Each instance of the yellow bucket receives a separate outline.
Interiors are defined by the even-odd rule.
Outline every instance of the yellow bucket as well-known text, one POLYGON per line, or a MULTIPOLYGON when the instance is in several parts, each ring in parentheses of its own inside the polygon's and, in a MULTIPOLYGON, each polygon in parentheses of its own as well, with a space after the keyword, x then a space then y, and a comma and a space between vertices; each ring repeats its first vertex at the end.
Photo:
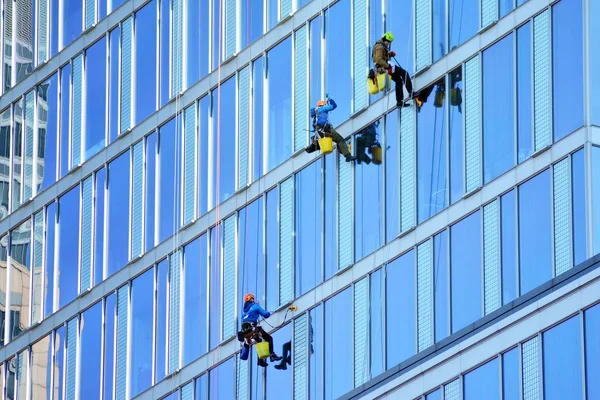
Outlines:
POLYGON ((375 165, 380 165, 382 162, 382 148, 380 147, 374 147, 371 149, 372 161, 375 165))
POLYGON ((328 137, 323 137, 318 140, 320 149, 322 154, 329 154, 333 151, 332 138, 328 137))
POLYGON ((262 359, 266 358, 270 355, 269 348, 269 343, 265 341, 266 342, 260 342, 255 345, 258 355, 259 358, 262 359))
POLYGON ((367 78, 367 82, 369 93, 372 95, 376 94, 381 91, 385 90, 386 79, 386 75, 387 74, 383 73, 377 76, 377 84, 374 83, 372 79, 367 78))

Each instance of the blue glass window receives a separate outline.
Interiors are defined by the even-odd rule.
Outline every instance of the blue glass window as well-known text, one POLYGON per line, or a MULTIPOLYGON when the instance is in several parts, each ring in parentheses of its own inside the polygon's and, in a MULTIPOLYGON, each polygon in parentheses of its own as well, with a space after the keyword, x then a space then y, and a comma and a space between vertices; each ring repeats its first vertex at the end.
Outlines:
POLYGON ((383 321, 385 317, 384 312, 384 306, 383 302, 385 290, 382 269, 379 269, 370 275, 370 364, 370 368, 371 378, 381 374, 385 369, 385 355, 383 321))
POLYGON ((448 258, 448 234, 446 230, 433 237, 433 244, 434 275, 435 311, 435 343, 448 336, 449 332, 449 321, 448 317, 449 303, 448 258))
POLYGON ((446 113, 444 96, 445 84, 443 80, 436 83, 432 98, 424 104, 418 116, 417 146, 418 172, 418 223, 422 222, 442 211, 447 205, 447 193, 446 170, 447 166, 446 137, 446 113))
POLYGON ((396 113, 387 114, 385 129, 385 156, 384 160, 386 189, 386 218, 385 222, 386 226, 386 242, 388 243, 396 238, 400 232, 400 204, 399 195, 400 191, 399 160, 400 157, 398 117, 396 113))
POLYGON ((110 93, 109 102, 109 140, 111 143, 118 137, 119 131, 119 75, 120 71, 119 64, 120 29, 120 26, 110 31, 110 56, 109 89, 110 93))
POLYGON ((514 165, 514 85, 513 62, 513 37, 511 33, 483 52, 483 111, 484 183, 488 183, 508 170, 514 165))
POLYGON ((212 228, 210 231, 210 269, 209 273, 210 277, 209 285, 210 289, 209 298, 210 309, 209 319, 210 317, 209 349, 212 350, 220 343, 221 322, 221 307, 222 303, 221 298, 221 248, 223 241, 223 226, 221 225, 212 228))
MULTIPOLYGON (((273 368, 266 369, 267 397, 269 399, 282 399, 280 400, 292 399, 293 381, 293 377, 292 368, 288 368, 284 370, 276 370, 273 368)), ((291 346, 292 336, 292 328, 293 324, 288 324, 272 334, 274 345, 274 351, 280 356, 285 355, 282 349, 288 342, 288 346, 291 346)))
POLYGON ((238 257, 239 269, 239 295, 242 296, 247 293, 252 293, 259 302, 264 302, 265 288, 264 289, 265 275, 265 268, 263 252, 263 241, 264 223, 263 200, 262 197, 250 204, 239 212, 238 235, 238 245, 239 253, 238 257))
POLYGON ((267 276, 266 299, 266 306, 272 309, 276 309, 279 303, 279 287, 278 268, 279 252, 278 235, 279 231, 278 216, 278 204, 279 190, 276 188, 266 193, 266 242, 265 246, 266 254, 267 276))
POLYGON ((464 143, 463 140, 463 103, 462 99, 463 89, 463 84, 462 67, 460 67, 450 73, 450 104, 449 127, 449 136, 450 158, 449 162, 450 174, 450 204, 454 203, 462 198, 464 191, 463 152, 464 143))
MULTIPOLYGON (((57 54, 59 50, 59 45, 58 41, 59 37, 59 2, 54 1, 50 1, 51 22, 50 31, 50 55, 48 56, 53 56, 57 54)), ((5 41, 5 45, 7 44, 5 41)))
POLYGON ((531 38, 531 23, 527 23, 517 30, 517 102, 518 156, 518 162, 520 163, 527 159, 532 153, 532 56, 531 51, 532 47, 531 38))
POLYGON ((271 170, 287 159, 292 153, 291 133, 292 123, 292 44, 291 36, 289 37, 267 52, 267 74, 268 118, 268 170, 271 170))
POLYGON ((352 321, 348 316, 352 311, 352 290, 349 288, 325 302, 325 375, 325 400, 335 399, 344 394, 353 388, 353 359, 352 361, 353 348, 352 335, 348 333, 352 331, 352 321))
POLYGON ((112 0, 112 4, 111 11, 112 11, 116 10, 119 6, 126 2, 128 0, 112 0))
MULTIPOLYGON (((590 57, 590 79, 591 85, 590 89, 591 95, 591 116, 592 124, 596 125, 600 125, 600 48, 597 46, 591 46, 590 57)), ((600 43, 600 24, 594 23, 589 24, 590 34, 590 43, 600 43)), ((589 13, 591 21, 597 21, 600 16, 600 2, 592 2, 589 3, 589 13)))
MULTIPOLYGON (((106 38, 104 37, 86 50, 86 67, 85 71, 86 77, 85 81, 86 87, 85 91, 86 95, 86 118, 85 127, 86 131, 85 148, 85 159, 88 159, 105 147, 106 124, 106 103, 107 87, 105 79, 107 68, 107 51, 106 38)), ((138 95, 138 102, 142 99, 138 95)), ((145 82, 144 79, 139 82, 145 82)))
POLYGON ((323 348, 324 344, 323 315, 323 307, 321 304, 309 311, 309 385, 310 399, 320 400, 323 399, 323 378, 324 374, 323 367, 323 348))
POLYGON ((74 300, 78 292, 78 276, 79 232, 80 187, 76 186, 66 194, 59 198, 58 221, 59 236, 58 247, 58 270, 57 274, 59 278, 58 286, 59 290, 59 296, 58 307, 62 307, 74 300))
POLYGON ((519 250, 520 294, 524 294, 550 279, 552 275, 552 252, 550 188, 550 174, 547 170, 519 186, 519 250))
POLYGON ((449 0, 449 17, 450 51, 454 50, 454 48, 461 45, 476 34, 479 28, 479 0, 449 0))
POLYGON ((160 45, 159 53, 160 67, 159 65, 160 71, 159 80, 160 84, 159 91, 159 108, 166 104, 170 97, 169 89, 170 87, 169 77, 170 51, 169 46, 170 36, 170 9, 171 1, 165 0, 160 2, 160 19, 159 23, 160 35, 159 41, 160 45))
MULTIPOLYGON (((55 73, 52 77, 38 87, 38 147, 37 152, 39 160, 43 160, 43 169, 38 174, 39 192, 56 182, 57 170, 58 122, 58 77, 55 73)), ((5 157, 4 152, 0 157, 5 157)), ((5 131, 0 128, 0 132, 5 131)), ((7 117, 10 118, 10 112, 7 117)), ((3 146, 2 151, 5 151, 3 146)), ((2 126, 5 126, 3 122, 2 126)))
POLYGON ((94 272, 94 286, 102 282, 104 275, 104 241, 105 209, 105 198, 106 176, 106 169, 102 168, 96 172, 95 189, 95 237, 94 235, 95 245, 94 272))
MULTIPOLYGON (((409 72, 413 72, 414 36, 414 23, 412 23, 412 0, 386 0, 385 23, 385 31, 391 31, 395 36, 396 45, 394 47, 397 51, 396 59, 401 63, 402 67, 409 72)), ((373 37, 373 42, 382 37, 384 32, 382 31, 373 37)))
POLYGON ((241 36, 241 44, 242 48, 246 47, 252 43, 262 35, 263 31, 264 20, 263 15, 264 5, 264 1, 242 1, 241 4, 240 28, 241 36))
POLYGON ((326 45, 325 52, 325 93, 330 95, 337 103, 338 107, 331 113, 329 119, 333 126, 337 126, 350 117, 351 109, 352 89, 353 85, 351 69, 352 65, 350 57, 352 53, 351 40, 351 25, 349 22, 351 19, 351 4, 350 0, 340 0, 325 11, 325 41, 326 45))
POLYGON ((107 275, 110 276, 125 266, 129 258, 128 250, 129 230, 129 204, 130 182, 130 161, 129 150, 108 164, 108 229, 107 240, 108 268, 107 275))
POLYGON ((452 333, 456 332, 478 319, 482 316, 482 297, 481 283, 482 279, 481 252, 481 221, 480 212, 477 211, 451 227, 451 277, 452 333))
POLYGON ((267 13, 268 11, 267 18, 268 18, 267 23, 267 31, 274 27, 277 23, 279 19, 278 16, 278 0, 266 0, 267 8, 267 13))
MULTIPOLYGON (((158 243, 159 243, 172 236, 179 227, 180 215, 180 211, 181 152, 179 148, 181 145, 181 121, 177 121, 173 119, 159 128, 158 150, 159 164, 159 196, 160 212, 158 243)), ((181 118, 181 115, 175 118, 181 118)))
POLYGON ((322 213, 315 210, 321 210, 322 188, 321 174, 322 170, 322 161, 318 160, 299 172, 295 176, 295 231, 295 239, 296 295, 300 296, 322 282, 322 248, 321 243, 322 213))
POLYGON ((83 2, 80 0, 65 0, 63 3, 63 41, 61 49, 66 47, 77 38, 81 35, 82 31, 83 18, 82 14, 83 2))
MULTIPOLYGON (((337 270, 337 255, 336 248, 337 226, 335 218, 325 217, 325 230, 324 234, 325 242, 325 280, 329 279, 337 270)), ((334 216, 337 212, 336 194, 337 190, 336 167, 336 159, 333 157, 324 157, 325 167, 325 207, 324 216, 334 216)))
POLYGON ((517 298, 517 281, 518 283, 517 268, 516 239, 516 206, 515 191, 514 189, 501 197, 501 249, 502 253, 501 257, 502 279, 502 305, 506 304, 517 298))
POLYGON ((261 57, 254 61, 252 65, 253 69, 253 94, 252 98, 253 104, 253 147, 254 145, 253 168, 254 172, 253 175, 255 181, 263 174, 264 153, 263 148, 264 122, 263 112, 264 74, 264 65, 263 58, 261 57))
POLYGON ((222 13, 221 6, 224 2, 221 0, 212 0, 212 40, 212 64, 208 65, 212 65, 212 70, 216 69, 220 63, 223 57, 223 53, 222 51, 224 38, 222 36, 223 28, 220 22, 224 19, 222 13))
MULTIPOLYGON (((32 345, 32 365, 38 366, 52 366, 52 356, 53 358, 52 348, 51 335, 49 334, 32 345)), ((45 367, 45 378, 44 375, 44 371, 36 372, 36 381, 37 385, 32 388, 32 394, 31 398, 35 399, 40 398, 50 399, 53 388, 51 382, 52 368, 45 367)), ((98 371, 98 380, 100 377, 100 371, 98 371)), ((100 398, 99 392, 95 397, 100 398)), ((100 343, 97 344, 99 350, 100 343)), ((83 348, 81 353, 84 353, 83 348)))
MULTIPOLYGON (((0 173, 1 178, 0 187, 0 219, 5 218, 8 214, 9 210, 10 176, 10 171, 11 165, 10 161, 11 147, 11 110, 10 107, 0 114, 0 162, 2 163, 3 167, 0 173)), ((56 175, 53 179, 56 180, 56 175)))
POLYGON ((585 175, 584 150, 580 150, 572 155, 572 191, 573 213, 573 229, 574 265, 577 265, 587 259, 587 242, 586 225, 587 219, 586 215, 585 184, 585 175))
POLYGON ((152 372, 153 308, 149 306, 153 303, 154 293, 154 269, 152 268, 141 275, 132 281, 131 296, 131 337, 134 338, 131 342, 130 359, 130 396, 133 397, 150 387, 152 383, 152 372))
POLYGON ((30 284, 29 285, 32 270, 31 247, 31 219, 16 227, 11 233, 11 245, 10 252, 11 258, 10 271, 11 279, 10 277, 11 292, 20 294, 11 296, 9 306, 11 323, 12 324, 13 315, 21 315, 24 321, 17 323, 9 329, 9 341, 19 335, 29 326, 30 306, 29 290, 30 284))
POLYGON ((55 280, 54 279, 54 274, 55 264, 54 260, 56 239, 56 216, 57 206, 54 202, 46 207, 46 232, 45 243, 46 247, 45 262, 45 274, 46 290, 44 305, 45 308, 44 315, 46 317, 52 314, 54 310, 53 305, 55 280))
POLYGON ((580 317, 577 315, 547 331, 543 333, 543 352, 544 398, 548 400, 574 398, 572 399, 582 398, 582 361, 581 346, 580 317))
POLYGON ((520 400, 519 369, 519 348, 515 348, 502 355, 502 385, 503 400, 520 400))
POLYGON ((500 18, 504 17, 506 15, 514 9, 514 0, 500 0, 499 10, 500 12, 500 18))
POLYGON ((446 5, 446 0, 433 0, 433 62, 435 62, 446 54, 446 5))
POLYGON ((156 330, 155 334, 156 346, 156 355, 155 382, 161 381, 165 377, 166 369, 166 342, 167 308, 167 285, 168 263, 167 259, 163 259, 157 266, 157 274, 156 283, 157 287, 156 304, 156 330))
POLYGON ((209 47, 205 44, 209 42, 209 36, 210 24, 209 26, 208 0, 189 0, 187 3, 187 9, 185 13, 187 20, 188 33, 187 38, 187 87, 190 87, 198 81, 201 76, 205 76, 207 72, 209 63, 208 56, 208 51, 209 47))
POLYGON ((429 394, 425 397, 425 400, 442 400, 442 389, 439 389, 429 394))
MULTIPOLYGON (((135 72, 136 76, 135 95, 136 102, 135 107, 135 124, 144 120, 156 110, 157 89, 156 84, 156 55, 157 51, 156 47, 157 33, 157 5, 155 0, 147 4, 135 14, 135 72)), ((193 42, 193 36, 188 37, 193 42)), ((189 27, 199 25, 195 23, 189 27)), ((189 4, 194 3, 190 0, 189 4)))
POLYGON ((71 73, 71 64, 66 64, 61 70, 61 82, 60 105, 60 152, 61 156, 60 167, 60 177, 65 176, 69 170, 69 146, 70 124, 69 126, 70 118, 70 95, 71 73))
POLYGON ((199 115, 199 149, 198 151, 200 159, 198 161, 200 170, 199 177, 200 181, 198 186, 199 188, 198 201, 200 209, 199 215, 204 214, 208 208, 208 153, 209 147, 208 143, 209 131, 210 101, 211 97, 207 95, 198 101, 199 115))
MULTIPOLYGON (((595 212, 592 213, 593 235, 593 255, 600 253, 600 213, 595 212)), ((593 177, 592 182, 592 210, 600 210, 600 180, 597 174, 596 175, 592 174, 593 177)), ((592 171, 600 171, 600 148, 594 146, 592 149, 592 171)))
POLYGON ((55 356, 54 363, 54 376, 55 388, 54 394, 56 398, 62 398, 63 394, 64 384, 63 386, 64 376, 64 370, 63 366, 64 356, 65 335, 66 331, 64 326, 62 326, 54 331, 54 352, 55 356))
POLYGON ((584 317, 585 323, 585 350, 586 372, 586 392, 589 400, 600 398, 600 382, 597 378, 600 373, 600 342, 597 337, 600 337, 600 305, 597 305, 585 311, 584 317))
POLYGON ((111 294, 105 298, 105 303, 104 340, 104 395, 106 400, 112 400, 113 396, 112 394, 114 370, 114 357, 115 341, 114 337, 115 321, 115 294, 111 294))
POLYGON ((209 376, 210 382, 209 386, 210 390, 209 399, 235 399, 235 382, 236 378, 235 369, 235 358, 232 357, 215 368, 209 371, 209 376))
MULTIPOLYGON (((235 167, 236 163, 235 158, 236 129, 235 125, 236 121, 236 82, 235 78, 230 78, 216 89, 212 91, 213 151, 213 176, 211 180, 214 183, 212 205, 215 206, 231 197, 235 190, 235 167)), ((283 132, 278 133, 283 137, 283 132)))
POLYGON ((98 302, 93 306, 85 311, 81 316, 80 325, 80 363, 80 398, 100 398, 100 384, 102 360, 101 348, 102 332, 102 316, 103 310, 102 302, 98 302))
POLYGON ((554 140, 557 141, 581 127, 584 123, 583 114, 584 107, 583 90, 583 22, 582 0, 561 0, 552 7, 552 24, 553 80, 553 108, 554 140))
POLYGON ((186 365, 199 357, 207 351, 207 328, 206 324, 207 304, 206 300, 208 288, 207 285, 207 269, 208 255, 207 240, 206 233, 189 244, 184 247, 184 272, 183 281, 185 297, 184 302, 184 313, 185 317, 183 320, 184 327, 183 360, 183 365, 186 365))
POLYGON ((207 375, 209 374, 204 374, 199 377, 195 379, 195 399, 198 400, 207 400, 207 396, 208 382, 207 375))
POLYGON ((321 99, 322 95, 323 81, 322 68, 321 64, 322 60, 321 54, 322 50, 322 20, 321 16, 319 16, 310 21, 310 69, 309 73, 310 89, 310 97, 309 101, 310 107, 315 107, 316 103, 321 99))
POLYGON ((146 138, 146 193, 146 211, 145 227, 146 231, 146 249, 148 250, 153 248, 155 244, 155 231, 156 227, 155 214, 156 203, 155 205, 156 187, 156 159, 157 155, 156 142, 157 133, 153 133, 146 138))
POLYGON ((393 367, 412 356, 416 353, 416 295, 415 291, 416 285, 415 251, 411 250, 386 266, 386 314, 387 360, 386 364, 388 369, 393 367))
POLYGON ((464 400, 488 399, 499 398, 499 386, 498 371, 499 367, 497 358, 496 358, 468 373, 464 377, 464 400))

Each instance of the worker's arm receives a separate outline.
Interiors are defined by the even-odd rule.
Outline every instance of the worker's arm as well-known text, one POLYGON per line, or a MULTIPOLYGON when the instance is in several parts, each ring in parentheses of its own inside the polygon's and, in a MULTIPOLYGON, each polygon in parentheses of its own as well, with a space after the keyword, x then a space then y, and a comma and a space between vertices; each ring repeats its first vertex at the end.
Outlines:
POLYGON ((310 116, 312 119, 315 115, 315 108, 311 108, 310 111, 310 116))
POLYGON ((260 315, 264 318, 269 318, 271 315, 271 313, 265 310, 259 305, 255 304, 254 307, 257 307, 257 309, 260 315))
POLYGON ((329 100, 328 104, 320 108, 324 112, 329 112, 334 110, 337 108, 337 104, 336 103, 333 99, 329 99, 329 100))
POLYGON ((390 67, 386 55, 386 50, 383 45, 376 45, 376 47, 373 53, 373 59, 375 64, 384 68, 387 69, 390 67))

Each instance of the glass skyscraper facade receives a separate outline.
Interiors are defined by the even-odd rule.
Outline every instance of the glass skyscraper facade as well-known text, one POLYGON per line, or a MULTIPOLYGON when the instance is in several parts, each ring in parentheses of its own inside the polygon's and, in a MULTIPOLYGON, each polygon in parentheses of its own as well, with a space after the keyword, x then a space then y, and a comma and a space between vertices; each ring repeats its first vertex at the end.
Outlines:
POLYGON ((65 400, 90 399, 320 399, 389 397, 403 399, 600 399, 600 299, 600 165, 600 0, 1 0, 0 34, 0 281, 0 398, 65 400), (383 151, 382 164, 348 163, 338 154, 304 153, 310 138, 310 108, 328 94, 339 104, 330 119, 356 154, 363 129, 375 126, 383 151), (249 361, 240 361, 237 335, 244 293, 251 293, 274 315, 268 320, 278 354, 285 343, 292 348, 292 361, 286 370, 257 367, 255 351, 249 361), (394 92, 368 96, 367 81, 372 46, 387 30, 394 33, 393 51, 427 102, 397 109, 394 92))

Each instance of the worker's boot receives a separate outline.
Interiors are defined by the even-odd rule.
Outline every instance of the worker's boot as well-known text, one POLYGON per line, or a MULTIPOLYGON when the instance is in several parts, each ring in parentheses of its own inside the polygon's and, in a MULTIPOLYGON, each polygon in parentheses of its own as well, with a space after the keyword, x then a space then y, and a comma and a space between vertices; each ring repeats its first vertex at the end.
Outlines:
POLYGON ((350 155, 352 154, 347 154, 345 157, 346 162, 351 162, 356 160, 358 158, 355 156, 350 155))
POLYGON ((282 360, 282 357, 279 356, 274 353, 273 352, 270 356, 270 361, 273 362, 282 360))
POLYGON ((257 366, 263 367, 267 367, 268 365, 268 363, 263 359, 259 359, 257 363, 259 365, 257 366))

